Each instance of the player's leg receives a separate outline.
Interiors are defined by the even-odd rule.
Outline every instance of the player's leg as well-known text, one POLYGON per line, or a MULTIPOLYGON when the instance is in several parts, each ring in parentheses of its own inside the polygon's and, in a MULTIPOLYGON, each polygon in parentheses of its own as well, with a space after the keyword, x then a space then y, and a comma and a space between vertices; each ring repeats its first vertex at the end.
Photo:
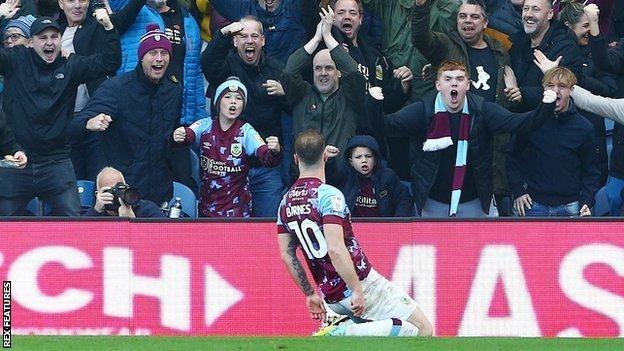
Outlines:
POLYGON ((321 335, 342 336, 415 336, 419 335, 428 336, 432 335, 432 327, 413 299, 375 271, 373 269, 367 278, 362 281, 366 306, 363 318, 354 317, 350 309, 350 297, 337 303, 329 304, 330 309, 338 313, 350 316, 358 324, 332 326, 328 327, 321 335))

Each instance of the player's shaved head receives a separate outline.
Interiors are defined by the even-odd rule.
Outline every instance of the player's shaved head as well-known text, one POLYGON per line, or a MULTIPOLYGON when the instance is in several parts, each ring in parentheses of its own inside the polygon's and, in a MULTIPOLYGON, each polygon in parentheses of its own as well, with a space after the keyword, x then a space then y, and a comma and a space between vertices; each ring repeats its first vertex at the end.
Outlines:
POLYGON ((321 161, 324 154, 325 146, 325 142, 323 137, 317 130, 311 129, 299 133, 295 141, 295 152, 300 162, 304 165, 314 165, 321 161))

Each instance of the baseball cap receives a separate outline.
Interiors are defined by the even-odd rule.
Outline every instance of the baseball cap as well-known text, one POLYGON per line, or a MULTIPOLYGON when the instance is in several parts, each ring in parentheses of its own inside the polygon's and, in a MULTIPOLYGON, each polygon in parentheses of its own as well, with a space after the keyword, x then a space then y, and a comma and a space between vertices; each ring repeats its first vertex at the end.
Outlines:
POLYGON ((32 24, 30 28, 31 36, 37 35, 44 31, 46 29, 51 28, 55 29, 60 32, 60 27, 57 22, 53 19, 49 17, 38 17, 32 24))

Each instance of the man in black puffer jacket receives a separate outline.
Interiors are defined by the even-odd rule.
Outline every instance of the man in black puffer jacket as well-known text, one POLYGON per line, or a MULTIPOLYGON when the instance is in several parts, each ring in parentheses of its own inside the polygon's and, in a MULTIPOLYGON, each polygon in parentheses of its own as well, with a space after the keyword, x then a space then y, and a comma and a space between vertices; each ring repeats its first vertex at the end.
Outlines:
POLYGON ((86 130, 101 132, 101 150, 107 163, 122 172, 128 182, 139 189, 143 198, 159 204, 172 198, 173 190, 173 174, 166 160, 167 153, 171 152, 171 136, 180 115, 181 107, 181 86, 175 77, 166 74, 171 52, 171 43, 164 33, 159 31, 157 23, 148 25, 147 33, 142 37, 138 52, 141 60, 135 70, 110 79, 103 83, 89 103, 76 117, 86 130))
MULTIPOLYGON (((364 135, 358 135, 350 139, 344 151, 345 155, 345 164, 337 170, 327 169, 328 178, 336 179, 335 185, 344 193, 347 206, 354 217, 407 217, 412 216, 413 202, 408 190, 400 181, 394 171, 380 164, 380 152, 378 143, 372 136, 364 135)), ((331 146, 327 155, 334 156, 331 146)))
POLYGON ((543 90, 540 84, 544 74, 533 62, 534 58, 533 53, 535 48, 541 50, 550 60, 554 60, 563 55, 560 65, 568 68, 577 76, 581 76, 581 70, 583 62, 581 53, 573 33, 557 20, 553 20, 553 13, 551 0, 526 0, 522 11, 522 23, 525 30, 511 37, 513 45, 510 51, 511 66, 515 74, 519 91, 511 89, 505 89, 507 97, 512 101, 520 103, 517 110, 526 111, 534 109, 541 100, 543 90))

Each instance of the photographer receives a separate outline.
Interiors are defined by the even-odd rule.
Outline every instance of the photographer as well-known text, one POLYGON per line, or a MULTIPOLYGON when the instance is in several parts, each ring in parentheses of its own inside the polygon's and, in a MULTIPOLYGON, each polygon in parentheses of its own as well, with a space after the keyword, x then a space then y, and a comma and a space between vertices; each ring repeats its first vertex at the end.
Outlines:
POLYGON ((126 183, 123 174, 115 168, 110 167, 106 167, 98 173, 96 180, 96 201, 94 207, 86 211, 82 216, 113 216, 133 218, 148 218, 167 217, 157 205, 150 201, 140 199, 140 194, 136 188, 129 187, 126 183))

